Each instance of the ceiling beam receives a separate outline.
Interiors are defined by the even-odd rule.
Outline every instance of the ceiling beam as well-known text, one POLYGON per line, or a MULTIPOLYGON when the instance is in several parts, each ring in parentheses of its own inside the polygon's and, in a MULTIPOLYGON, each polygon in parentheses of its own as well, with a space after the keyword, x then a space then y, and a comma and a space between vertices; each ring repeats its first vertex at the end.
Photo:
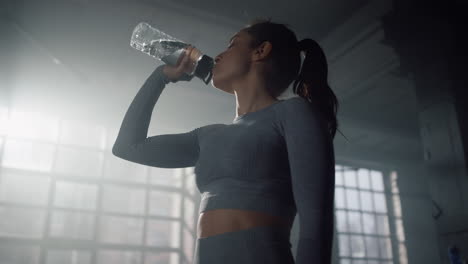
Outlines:
POLYGON ((347 20, 328 34, 321 42, 323 48, 331 61, 333 61, 352 47, 354 47, 365 39, 370 35, 372 35, 375 30, 381 27, 380 18, 382 16, 391 9, 392 0, 376 0, 374 1, 369 1, 369 3, 357 11, 347 20))
POLYGON ((346 116, 339 116, 338 119, 339 125, 345 128, 348 128, 352 130, 367 134, 375 138, 383 138, 390 139, 401 140, 403 145, 408 144, 412 146, 420 146, 420 136, 408 133, 385 124, 377 124, 356 119, 346 116))
POLYGON ((413 165, 416 163, 424 163, 423 154, 416 151, 409 152, 401 151, 387 152, 381 151, 377 148, 362 147, 358 145, 350 146, 344 146, 339 143, 335 143, 335 164, 350 165, 361 167, 390 167, 397 168, 402 165, 413 165))

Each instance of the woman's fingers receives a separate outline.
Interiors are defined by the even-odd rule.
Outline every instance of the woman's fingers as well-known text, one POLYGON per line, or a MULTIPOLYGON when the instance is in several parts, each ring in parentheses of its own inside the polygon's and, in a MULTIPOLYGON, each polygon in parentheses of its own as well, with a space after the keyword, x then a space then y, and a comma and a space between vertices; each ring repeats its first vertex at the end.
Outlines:
POLYGON ((188 74, 192 72, 195 65, 192 63, 191 56, 190 56, 194 48, 190 45, 185 48, 185 49, 178 60, 177 65, 173 66, 169 65, 165 65, 164 68, 164 73, 171 81, 176 82, 180 80, 181 76, 188 74))
POLYGON ((189 53, 190 55, 190 49, 188 49, 187 52, 184 57, 183 62, 183 67, 186 68, 187 68, 187 64, 189 63, 190 58, 189 53))
POLYGON ((179 68, 186 56, 186 52, 183 52, 178 60, 176 67, 179 68))
POLYGON ((181 64, 182 69, 188 72, 191 70, 191 64, 190 55, 193 49, 193 47, 189 45, 187 48, 182 61, 181 64))

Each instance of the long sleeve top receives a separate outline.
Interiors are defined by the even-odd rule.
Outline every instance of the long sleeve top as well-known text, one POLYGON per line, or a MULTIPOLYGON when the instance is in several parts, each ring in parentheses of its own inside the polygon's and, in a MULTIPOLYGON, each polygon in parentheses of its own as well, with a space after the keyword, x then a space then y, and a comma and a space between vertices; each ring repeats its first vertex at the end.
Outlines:
POLYGON ((331 263, 331 256, 333 232, 334 163, 333 141, 327 129, 325 120, 315 106, 302 97, 295 97, 285 100, 281 100, 259 110, 236 117, 230 124, 212 124, 199 127, 184 133, 165 134, 152 136, 147 135, 151 116, 158 98, 169 81, 162 72, 163 64, 155 69, 142 86, 131 103, 124 117, 116 140, 112 149, 114 155, 123 159, 145 165, 164 168, 173 168, 194 167, 196 185, 202 196, 199 212, 222 208, 255 210, 293 220, 298 213, 300 228, 296 256, 296 264, 320 264, 331 263))

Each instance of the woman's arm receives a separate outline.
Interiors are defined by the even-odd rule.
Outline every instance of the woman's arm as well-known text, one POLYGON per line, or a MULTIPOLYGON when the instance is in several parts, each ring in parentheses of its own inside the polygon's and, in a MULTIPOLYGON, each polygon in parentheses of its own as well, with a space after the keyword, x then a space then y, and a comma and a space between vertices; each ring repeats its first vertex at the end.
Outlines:
POLYGON ((296 259, 297 264, 315 263, 326 264, 331 263, 333 234, 334 190, 335 175, 334 166, 334 152, 332 140, 326 127, 325 120, 320 118, 316 108, 303 98, 294 98, 278 110, 280 125, 280 130, 286 142, 291 175, 293 193, 300 221, 300 229, 296 259))
POLYGON ((187 133, 171 134, 167 134, 147 137, 148 129, 154 107, 165 86, 169 81, 163 72, 164 64, 155 69, 142 86, 131 103, 124 117, 117 137, 112 149, 113 155, 129 161, 151 166, 165 168, 177 168, 194 166, 198 158, 199 153, 198 136, 199 127, 187 133))

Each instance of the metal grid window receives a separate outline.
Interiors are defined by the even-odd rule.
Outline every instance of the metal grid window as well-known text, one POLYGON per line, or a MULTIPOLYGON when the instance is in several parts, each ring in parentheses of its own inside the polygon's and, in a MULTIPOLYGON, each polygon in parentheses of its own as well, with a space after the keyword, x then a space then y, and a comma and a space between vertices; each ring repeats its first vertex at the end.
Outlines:
POLYGON ((132 163, 113 156, 110 150, 115 139, 117 131, 112 135, 104 127, 86 123, 49 118, 36 113, 9 112, 4 107, 0 112, 0 220, 0 257, 2 263, 21 264, 93 264, 97 263, 132 264, 177 264, 190 262, 194 249, 197 199, 195 195, 193 168, 177 169, 164 169, 132 163))
POLYGON ((380 171, 361 168, 356 169, 351 167, 336 165, 335 170, 336 174, 335 207, 336 226, 338 251, 340 264, 389 264, 397 263, 394 259, 395 250, 393 249, 394 237, 393 227, 390 223, 389 208, 393 207, 388 197, 386 185, 386 176, 380 171))

